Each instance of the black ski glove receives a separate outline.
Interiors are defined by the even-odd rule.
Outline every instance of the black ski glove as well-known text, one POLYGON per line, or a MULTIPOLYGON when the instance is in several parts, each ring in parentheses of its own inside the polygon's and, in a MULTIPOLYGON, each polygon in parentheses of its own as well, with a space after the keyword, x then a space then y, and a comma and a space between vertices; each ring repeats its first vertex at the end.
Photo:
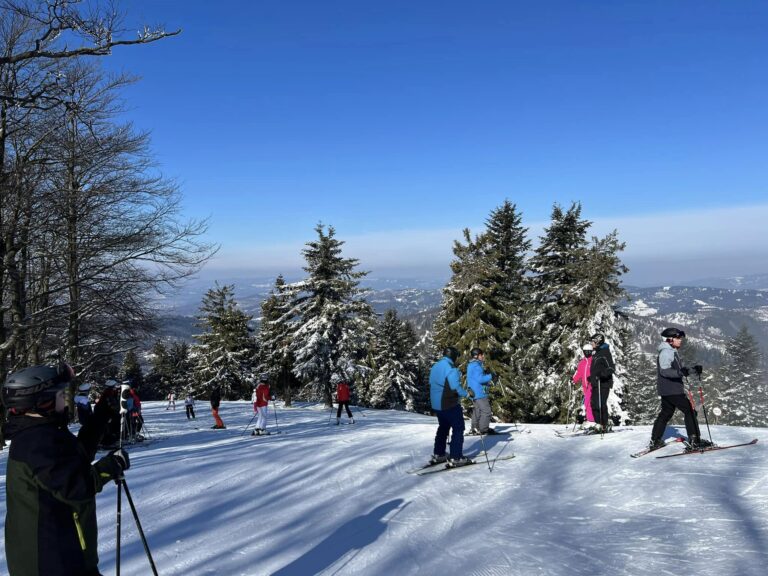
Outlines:
POLYGON ((703 367, 700 365, 694 365, 693 368, 694 373, 698 376, 702 376, 701 375, 703 371, 703 367))
POLYGON ((276 398, 273 394, 271 397, 271 401, 273 401, 273 403, 276 399, 276 398))
POLYGON ((682 367, 680 370, 683 376, 688 377, 690 374, 690 369, 687 367, 682 367))
POLYGON ((130 461, 129 456, 127 452, 121 448, 112 452, 111 455, 116 461, 120 467, 122 471, 126 470, 130 468, 130 461))
POLYGON ((120 479, 123 475, 123 471, 130 467, 130 462, 128 454, 123 449, 119 449, 110 453, 97 461, 94 465, 99 475, 102 479, 102 483, 106 479, 120 479))

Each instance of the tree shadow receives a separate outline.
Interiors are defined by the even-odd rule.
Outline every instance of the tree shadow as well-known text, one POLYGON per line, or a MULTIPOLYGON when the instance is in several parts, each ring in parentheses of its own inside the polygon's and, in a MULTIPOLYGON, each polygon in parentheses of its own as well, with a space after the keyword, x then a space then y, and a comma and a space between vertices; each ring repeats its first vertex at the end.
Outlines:
POLYGON ((378 506, 366 514, 355 518, 341 526, 327 537, 299 558, 272 574, 272 576, 306 576, 310 574, 316 574, 327 568, 353 550, 361 550, 376 541, 387 529, 387 521, 383 518, 394 510, 398 509, 402 510, 407 506, 402 499, 395 499, 378 506))

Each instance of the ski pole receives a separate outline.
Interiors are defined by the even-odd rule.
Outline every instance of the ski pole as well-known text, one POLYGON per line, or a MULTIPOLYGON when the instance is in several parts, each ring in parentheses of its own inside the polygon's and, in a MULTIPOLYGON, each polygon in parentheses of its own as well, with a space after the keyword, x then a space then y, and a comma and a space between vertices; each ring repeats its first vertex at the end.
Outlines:
POLYGON ((605 438, 604 437, 603 413, 602 396, 602 389, 599 378, 597 384, 598 390, 598 394, 600 410, 599 409, 600 417, 600 427, 601 439, 605 438))
POLYGON ((274 416, 275 416, 276 430, 277 431, 279 431, 279 427, 278 423, 277 414, 276 405, 274 400, 272 400, 274 416))
POLYGON ((330 425, 332 416, 333 416, 334 408, 332 403, 330 410, 328 422, 328 425, 330 425))
POLYGON ((136 525, 138 530, 146 553, 154 576, 159 576, 155 565, 143 530, 127 484, 123 476, 120 480, 122 485, 125 490, 126 497, 128 501, 134 517, 136 525))
MULTIPOLYGON (((122 497, 122 473, 120 478, 114 480, 118 487, 117 494, 116 531, 116 576, 120 576, 121 552, 121 531, 122 497)), ((119 403, 120 425, 119 438, 118 445, 120 450, 122 450, 123 436, 126 427, 127 407, 127 398, 130 393, 130 387, 127 385, 121 385, 118 399, 119 403)))
POLYGON ((255 418, 257 414, 255 412, 253 416, 241 434, 241 438, 245 433, 255 418))
MULTIPOLYGON (((708 421, 707 413, 704 400, 703 389, 700 383, 699 388, 699 393, 701 401, 703 413, 704 413, 705 421, 707 428, 710 442, 713 443, 710 428, 708 421)), ((700 375, 699 378, 700 381, 700 375)))
POLYGON ((355 405, 355 409, 364 417, 366 417, 365 413, 362 410, 359 406, 355 405))
POLYGON ((483 451, 485 455, 487 464, 489 469, 489 473, 493 472, 492 471, 492 468, 491 468, 487 450, 484 441, 483 433, 480 434, 481 440, 481 444, 483 447, 483 451))

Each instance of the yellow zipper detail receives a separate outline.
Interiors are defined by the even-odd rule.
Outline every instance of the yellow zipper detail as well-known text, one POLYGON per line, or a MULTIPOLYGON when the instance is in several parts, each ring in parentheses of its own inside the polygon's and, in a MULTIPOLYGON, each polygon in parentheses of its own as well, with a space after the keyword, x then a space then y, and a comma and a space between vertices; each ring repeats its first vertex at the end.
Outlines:
POLYGON ((85 539, 82 528, 79 521, 79 516, 77 512, 73 512, 73 516, 81 547, 84 552, 86 549, 86 544, 85 539))

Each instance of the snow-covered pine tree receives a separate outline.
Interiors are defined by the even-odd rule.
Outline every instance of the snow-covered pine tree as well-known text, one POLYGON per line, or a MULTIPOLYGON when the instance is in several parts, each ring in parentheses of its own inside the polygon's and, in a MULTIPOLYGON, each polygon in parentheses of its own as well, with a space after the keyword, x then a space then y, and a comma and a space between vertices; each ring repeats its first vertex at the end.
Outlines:
POLYGON ((621 332, 622 342, 620 347, 624 352, 624 365, 625 371, 624 386, 621 404, 627 414, 629 424, 652 424, 659 410, 659 400, 656 384, 656 362, 655 357, 644 354, 637 343, 635 334, 626 329, 621 332))
POLYGON ((520 404, 524 403, 525 385, 512 386, 513 382, 529 382, 529 376, 523 373, 513 359, 516 351, 527 348, 528 344, 525 322, 530 313, 530 284, 526 274, 528 270, 527 261, 531 243, 527 236, 528 229, 522 225, 522 215, 513 204, 506 200, 501 206, 493 210, 486 222, 483 250, 487 253, 490 266, 487 272, 491 285, 491 290, 488 298, 490 305, 498 307, 499 313, 496 317, 498 323, 495 337, 486 341, 478 340, 478 344, 485 352, 485 368, 500 376, 498 386, 489 388, 494 413, 505 419, 517 419, 520 404))
POLYGON ((189 344, 183 341, 174 341, 167 350, 167 354, 166 365, 168 370, 167 377, 170 384, 169 391, 172 390, 178 398, 187 393, 195 394, 193 374, 193 366, 189 344))
POLYGON ((325 400, 326 405, 331 406, 333 393, 331 378, 336 374, 348 379, 355 376, 361 368, 360 361, 365 355, 373 332, 372 325, 373 311, 364 297, 365 290, 359 287, 360 281, 368 272, 354 270, 358 265, 358 259, 342 257, 342 247, 344 243, 335 237, 335 229, 330 225, 327 230, 320 223, 315 229, 318 236, 317 240, 308 242, 302 252, 306 262, 304 269, 308 277, 302 281, 285 285, 285 292, 291 301, 291 308, 283 317, 292 324, 291 341, 291 350, 294 356, 293 373, 307 384, 307 390, 309 398, 325 400))
POLYGON ((217 283, 215 288, 208 290, 203 299, 197 326, 206 330, 202 333, 194 336, 198 343, 192 348, 196 384, 194 392, 198 394, 207 394, 215 388, 219 389, 223 398, 246 398, 250 389, 249 379, 255 366, 256 351, 256 340, 251 337, 248 325, 252 318, 239 308, 234 298, 234 285, 221 286, 217 283))
POLYGON ((766 384, 766 374, 760 349, 757 340, 743 324, 736 335, 728 341, 723 366, 719 372, 720 377, 714 404, 722 409, 722 414, 718 419, 718 423, 739 426, 765 426, 768 421, 766 414, 768 407, 768 388, 766 384))
POLYGON ((121 371, 121 378, 124 380, 129 380, 133 388, 139 389, 142 387, 144 379, 143 372, 139 363, 138 358, 134 350, 130 350, 124 355, 121 371))
MULTIPOLYGON (((510 371, 515 369, 510 361, 512 348, 520 346, 524 336, 521 319, 525 317, 528 304, 525 259, 530 243, 526 238, 526 230, 521 224, 522 219, 514 204, 507 201, 492 212, 486 222, 487 228, 482 234, 473 239, 469 230, 464 230, 464 243, 455 240, 453 250, 455 259, 451 262, 452 277, 444 289, 442 305, 435 326, 436 341, 440 347, 455 346, 463 355, 462 367, 469 359, 469 351, 476 346, 485 351, 485 367, 502 376, 502 397, 505 401, 496 407, 502 417, 511 415, 510 396, 506 391, 511 380, 510 371)), ((500 400, 492 391, 492 400, 500 400)))
POLYGON ((602 332, 611 348, 618 369, 614 377, 614 391, 608 401, 611 415, 626 419, 615 394, 621 394, 623 363, 620 332, 621 321, 613 307, 623 294, 618 277, 627 271, 617 255, 625 246, 619 242, 615 231, 602 239, 592 238, 591 246, 587 240, 587 233, 592 223, 581 218, 581 205, 574 202, 566 212, 556 203, 552 210, 551 222, 528 264, 534 275, 532 279, 534 310, 528 325, 530 345, 519 360, 524 370, 534 374, 533 384, 539 398, 530 417, 535 420, 564 419, 567 413, 570 379, 581 356, 581 347, 593 332, 602 332))
POLYGON ((414 351, 417 341, 416 335, 410 323, 399 319, 395 310, 390 309, 386 311, 383 317, 376 325, 373 342, 375 373, 370 385, 368 401, 371 406, 379 408, 404 408, 410 411, 415 409, 418 392, 419 366, 417 356, 414 351))
POLYGON ((291 327, 285 317, 291 306, 291 301, 285 290, 286 283, 282 275, 278 275, 274 287, 269 297, 262 302, 261 307, 262 315, 259 336, 259 372, 269 374, 271 382, 275 384, 275 391, 279 393, 287 406, 291 406, 292 396, 292 386, 295 378, 292 373, 293 359, 290 343, 291 327))

